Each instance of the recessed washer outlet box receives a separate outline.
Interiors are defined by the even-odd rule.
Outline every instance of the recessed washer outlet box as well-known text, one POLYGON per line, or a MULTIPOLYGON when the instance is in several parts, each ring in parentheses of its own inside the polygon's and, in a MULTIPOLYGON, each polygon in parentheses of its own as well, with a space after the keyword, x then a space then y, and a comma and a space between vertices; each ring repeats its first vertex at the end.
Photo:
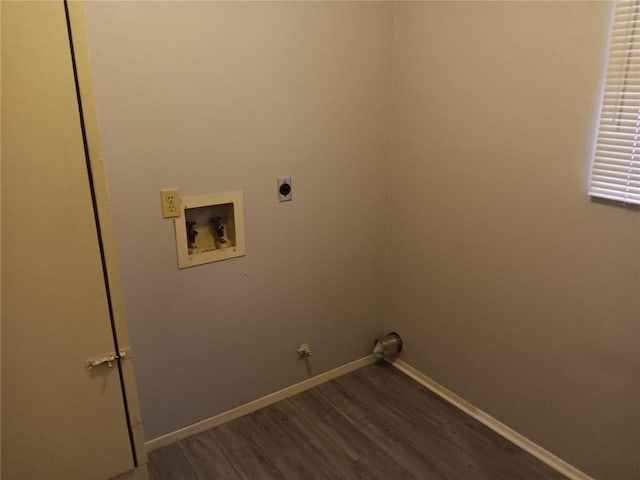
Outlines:
POLYGON ((234 191, 193 196, 182 197, 182 215, 174 220, 178 260, 178 265, 180 269, 246 255, 245 243, 243 199, 242 191, 234 191))

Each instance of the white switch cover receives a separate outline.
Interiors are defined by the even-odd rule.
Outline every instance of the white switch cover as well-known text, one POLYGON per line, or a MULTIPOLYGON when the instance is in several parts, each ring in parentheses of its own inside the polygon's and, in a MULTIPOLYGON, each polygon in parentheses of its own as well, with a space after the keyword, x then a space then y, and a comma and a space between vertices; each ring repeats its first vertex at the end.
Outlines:
POLYGON ((289 176, 287 177, 282 177, 278 178, 278 198, 280 202, 288 201, 292 201, 292 192, 291 177, 289 176))

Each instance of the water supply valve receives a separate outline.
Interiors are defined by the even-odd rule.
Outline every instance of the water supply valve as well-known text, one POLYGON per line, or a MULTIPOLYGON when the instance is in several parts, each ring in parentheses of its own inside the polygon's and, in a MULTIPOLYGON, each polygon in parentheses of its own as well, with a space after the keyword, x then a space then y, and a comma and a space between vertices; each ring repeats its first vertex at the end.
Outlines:
POLYGON ((311 346, 307 343, 302 343, 297 350, 297 352, 300 358, 306 358, 312 356, 311 346))

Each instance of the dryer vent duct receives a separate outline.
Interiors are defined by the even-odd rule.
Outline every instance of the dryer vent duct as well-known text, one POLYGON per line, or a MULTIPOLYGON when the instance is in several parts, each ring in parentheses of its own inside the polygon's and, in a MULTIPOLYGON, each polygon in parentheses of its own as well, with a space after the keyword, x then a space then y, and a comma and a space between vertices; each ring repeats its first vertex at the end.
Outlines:
POLYGON ((376 340, 373 352, 377 358, 382 358, 394 355, 402 351, 403 343, 400 335, 395 332, 392 332, 384 337, 380 338, 376 340))

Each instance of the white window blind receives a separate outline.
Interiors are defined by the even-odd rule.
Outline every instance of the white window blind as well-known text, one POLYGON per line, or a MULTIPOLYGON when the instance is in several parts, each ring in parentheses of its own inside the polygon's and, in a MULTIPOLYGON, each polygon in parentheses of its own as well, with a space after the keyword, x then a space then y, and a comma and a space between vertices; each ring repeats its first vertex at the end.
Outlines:
POLYGON ((630 203, 640 204, 640 0, 617 1, 609 48, 609 57, 602 103, 595 156, 593 164, 589 195, 630 203))

